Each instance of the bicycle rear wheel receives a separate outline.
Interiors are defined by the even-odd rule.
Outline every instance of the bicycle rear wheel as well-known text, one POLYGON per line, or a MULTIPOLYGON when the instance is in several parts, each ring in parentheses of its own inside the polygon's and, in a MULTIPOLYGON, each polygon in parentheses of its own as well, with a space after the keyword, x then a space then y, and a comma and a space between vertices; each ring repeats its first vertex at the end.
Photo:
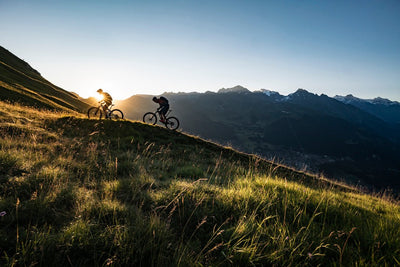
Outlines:
POLYGON ((157 117, 155 113, 151 112, 148 112, 144 114, 143 118, 143 122, 149 124, 155 125, 157 122, 157 117))
POLYGON ((168 129, 172 130, 176 130, 179 126, 179 120, 175 117, 171 117, 167 118, 167 120, 165 124, 168 129))
POLYGON ((101 119, 102 117, 102 115, 103 111, 98 107, 93 107, 89 108, 89 109, 87 113, 89 119, 101 119))
POLYGON ((109 117, 110 119, 115 120, 120 120, 124 118, 124 115, 122 111, 118 109, 115 109, 111 111, 109 117))

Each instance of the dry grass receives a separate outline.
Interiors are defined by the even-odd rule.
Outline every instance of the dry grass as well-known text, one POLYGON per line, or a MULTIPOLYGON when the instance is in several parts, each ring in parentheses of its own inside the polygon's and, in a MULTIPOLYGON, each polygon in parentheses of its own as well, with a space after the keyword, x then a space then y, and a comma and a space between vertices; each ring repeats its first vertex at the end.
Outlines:
POLYGON ((399 265, 400 256, 400 209, 398 204, 388 197, 363 194, 355 189, 266 162, 254 156, 239 153, 196 138, 135 122, 86 120, 83 115, 40 111, 0 102, 0 162, 0 210, 7 213, 0 218, 0 264, 7 266, 23 265, 124 266, 142 265, 149 266, 227 265, 242 266, 255 265, 282 266, 399 265))

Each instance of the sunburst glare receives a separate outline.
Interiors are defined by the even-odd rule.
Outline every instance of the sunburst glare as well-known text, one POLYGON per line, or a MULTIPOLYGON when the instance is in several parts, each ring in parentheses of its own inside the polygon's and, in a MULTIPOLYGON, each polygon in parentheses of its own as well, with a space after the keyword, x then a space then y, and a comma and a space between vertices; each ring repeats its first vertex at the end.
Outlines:
POLYGON ((102 94, 98 93, 95 95, 96 100, 100 102, 102 99, 103 101, 104 96, 102 94))

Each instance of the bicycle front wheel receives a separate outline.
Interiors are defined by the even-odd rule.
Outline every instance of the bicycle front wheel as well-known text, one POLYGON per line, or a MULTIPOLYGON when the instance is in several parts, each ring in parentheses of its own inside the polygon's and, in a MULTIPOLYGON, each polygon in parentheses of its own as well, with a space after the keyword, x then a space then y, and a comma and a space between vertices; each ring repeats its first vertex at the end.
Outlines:
POLYGON ((168 129, 172 130, 176 130, 179 126, 179 120, 175 117, 171 117, 167 118, 166 124, 165 124, 168 129))
POLYGON ((157 117, 155 113, 151 112, 146 112, 148 113, 144 114, 143 118, 143 122, 149 124, 155 125, 157 122, 157 117))
POLYGON ((124 117, 124 115, 122 111, 118 109, 115 109, 111 111, 109 117, 110 119, 115 120, 122 120, 124 117))
POLYGON ((100 108, 96 107, 93 107, 89 108, 89 109, 87 113, 89 119, 101 119, 102 117, 102 110, 100 108))

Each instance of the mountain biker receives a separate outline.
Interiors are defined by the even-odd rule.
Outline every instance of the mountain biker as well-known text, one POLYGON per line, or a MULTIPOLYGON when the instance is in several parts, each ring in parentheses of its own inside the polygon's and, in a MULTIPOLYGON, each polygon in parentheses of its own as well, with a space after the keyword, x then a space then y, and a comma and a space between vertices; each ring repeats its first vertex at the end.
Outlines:
POLYGON ((161 117, 160 122, 165 123, 166 121, 166 117, 165 115, 169 109, 169 103, 167 99, 164 97, 162 96, 158 98, 157 97, 153 97, 153 99, 152 99, 154 102, 159 104, 159 108, 157 110, 159 111, 160 117, 161 117))
POLYGON ((98 89, 97 91, 102 97, 102 98, 99 102, 102 104, 103 110, 107 115, 107 112, 106 112, 108 108, 112 103, 112 98, 109 94, 105 92, 101 89, 98 89))

